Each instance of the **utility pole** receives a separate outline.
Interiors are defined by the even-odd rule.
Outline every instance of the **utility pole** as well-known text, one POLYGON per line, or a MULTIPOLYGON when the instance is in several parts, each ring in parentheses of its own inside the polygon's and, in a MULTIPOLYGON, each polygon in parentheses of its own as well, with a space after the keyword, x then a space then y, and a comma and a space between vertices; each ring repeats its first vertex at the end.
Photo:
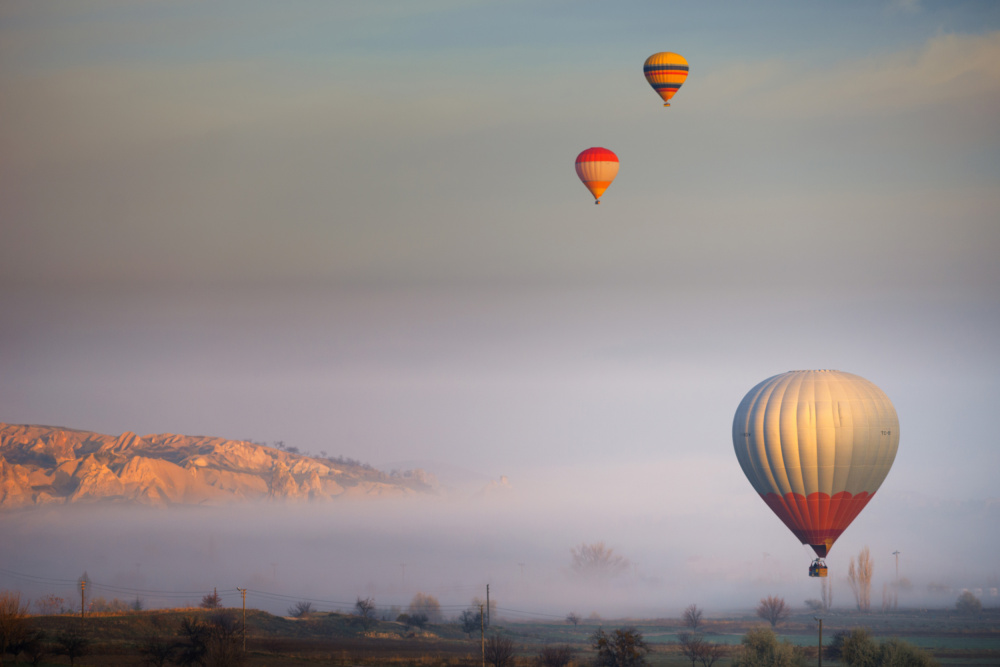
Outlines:
POLYGON ((237 590, 241 592, 242 596, 243 616, 242 632, 243 644, 243 652, 246 653, 246 603, 245 605, 247 589, 237 587, 237 590))
POLYGON ((822 634, 823 620, 820 618, 814 617, 814 620, 817 620, 819 624, 819 632, 818 655, 818 667, 822 667, 822 653, 823 649, 822 634))
POLYGON ((481 631, 481 641, 482 659, 482 663, 483 667, 485 667, 486 663, 485 658, 485 632, 484 617, 483 606, 484 605, 480 604, 481 631))
POLYGON ((895 579, 894 602, 894 609, 898 609, 898 600, 899 582, 898 561, 898 557, 901 551, 897 550, 892 553, 895 557, 895 579))
POLYGON ((85 610, 85 590, 86 580, 81 578, 80 582, 81 592, 81 618, 84 618, 85 610))
POLYGON ((489 627, 490 623, 490 601, 489 588, 489 584, 487 584, 486 589, 486 626, 489 627))

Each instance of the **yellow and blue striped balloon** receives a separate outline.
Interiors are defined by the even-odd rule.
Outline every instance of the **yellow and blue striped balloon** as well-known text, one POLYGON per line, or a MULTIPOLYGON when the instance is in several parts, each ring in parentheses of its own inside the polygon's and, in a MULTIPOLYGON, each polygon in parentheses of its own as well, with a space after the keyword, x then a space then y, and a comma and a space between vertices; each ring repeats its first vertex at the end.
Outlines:
POLYGON ((676 53, 670 52, 659 52, 646 59, 644 66, 644 74, 647 81, 660 96, 664 102, 665 108, 670 106, 670 100, 687 78, 689 70, 688 63, 684 57, 676 53))

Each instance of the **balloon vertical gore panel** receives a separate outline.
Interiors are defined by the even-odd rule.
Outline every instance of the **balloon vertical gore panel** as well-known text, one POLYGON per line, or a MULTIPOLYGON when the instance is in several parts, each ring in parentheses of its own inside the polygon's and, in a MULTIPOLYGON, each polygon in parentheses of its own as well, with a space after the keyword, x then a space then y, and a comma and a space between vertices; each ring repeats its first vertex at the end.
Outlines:
POLYGON ((748 392, 737 409, 734 419, 732 436, 737 459, 751 484, 764 501, 802 543, 810 545, 819 557, 825 557, 836 540, 867 505, 886 477, 895 457, 899 440, 898 417, 890 400, 877 386, 860 376, 833 370, 791 371, 764 380, 748 392))

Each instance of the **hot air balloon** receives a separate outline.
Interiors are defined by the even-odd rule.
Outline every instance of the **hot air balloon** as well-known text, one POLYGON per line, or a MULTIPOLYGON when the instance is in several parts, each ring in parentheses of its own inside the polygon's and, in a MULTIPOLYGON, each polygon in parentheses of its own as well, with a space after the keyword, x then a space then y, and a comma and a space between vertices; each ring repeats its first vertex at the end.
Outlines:
POLYGON ((748 392, 736 410, 732 430, 734 448, 740 465, 754 489, 801 542, 812 547, 818 557, 810 567, 810 576, 826 576, 825 558, 836 540, 869 502, 886 477, 896 455, 899 439, 899 422, 891 401, 876 385, 858 375, 832 370, 790 371, 764 380, 748 392))
POLYGON ((619 169, 619 160, 615 153, 607 149, 598 147, 593 147, 583 151, 577 156, 575 166, 577 175, 583 183, 595 198, 595 204, 600 204, 600 198, 613 181, 619 169))
POLYGON ((685 81, 688 75, 689 67, 685 58, 678 54, 670 52, 659 52, 646 59, 643 70, 647 81, 660 96, 664 102, 665 108, 670 106, 670 100, 685 81))

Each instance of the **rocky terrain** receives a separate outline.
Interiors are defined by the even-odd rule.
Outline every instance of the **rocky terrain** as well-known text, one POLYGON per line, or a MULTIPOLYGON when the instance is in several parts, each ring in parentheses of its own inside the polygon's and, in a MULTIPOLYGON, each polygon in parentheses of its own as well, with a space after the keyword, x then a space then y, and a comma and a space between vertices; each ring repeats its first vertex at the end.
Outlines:
POLYGON ((357 463, 333 459, 316 458, 249 442, 210 437, 164 434, 140 436, 130 432, 115 436, 58 427, 0 424, 0 510, 48 504, 106 502, 153 505, 218 504, 254 500, 291 501, 323 501, 344 497, 393 496, 434 493, 438 486, 433 476, 418 470, 387 474, 357 463))

